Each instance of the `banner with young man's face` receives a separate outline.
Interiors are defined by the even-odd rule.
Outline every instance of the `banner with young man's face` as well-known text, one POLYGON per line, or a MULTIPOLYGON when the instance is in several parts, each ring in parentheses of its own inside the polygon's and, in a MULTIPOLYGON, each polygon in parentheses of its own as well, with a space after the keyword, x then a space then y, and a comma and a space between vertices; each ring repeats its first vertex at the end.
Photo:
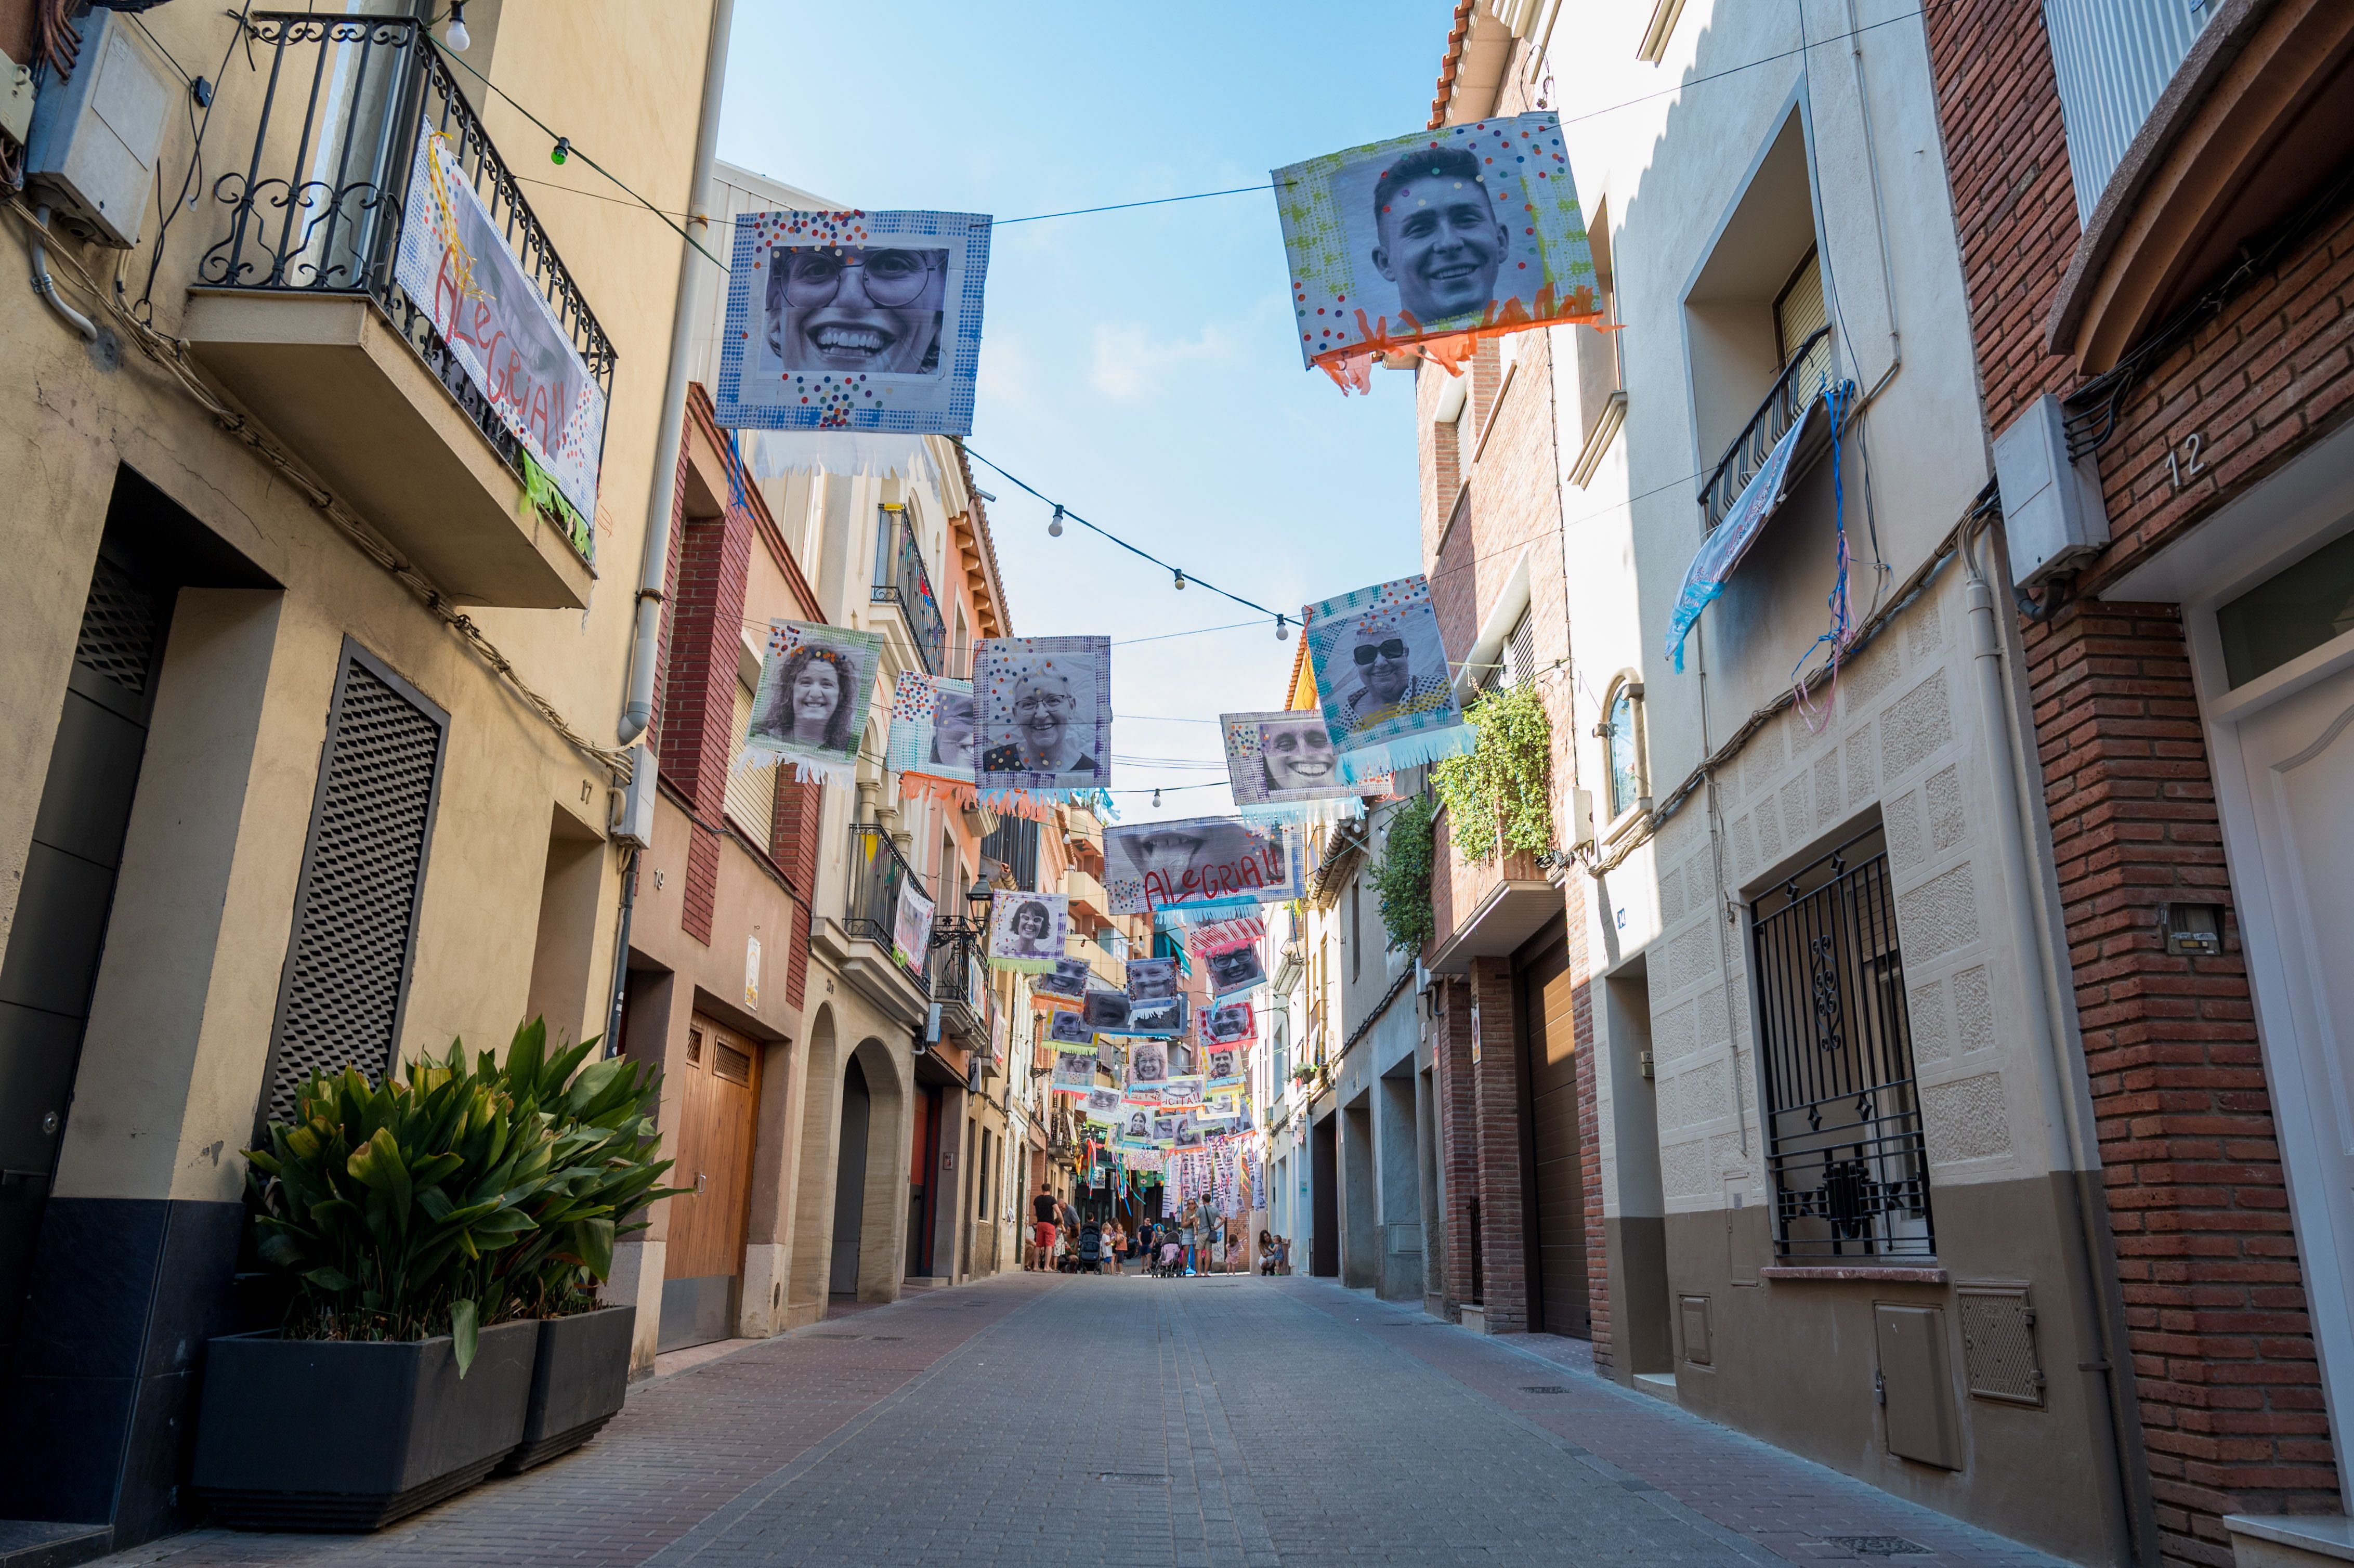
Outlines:
POLYGON ((1557 114, 1542 111, 1437 128, 1343 151, 1272 171, 1303 362, 1358 387, 1373 355, 1419 344, 1438 344, 1443 364, 1458 362, 1473 339, 1535 326, 1604 320, 1593 261, 1557 114))
POLYGON ((717 422, 725 427, 787 430, 855 430, 970 435, 991 224, 987 216, 940 212, 841 210, 747 213, 737 217, 715 406, 717 422))

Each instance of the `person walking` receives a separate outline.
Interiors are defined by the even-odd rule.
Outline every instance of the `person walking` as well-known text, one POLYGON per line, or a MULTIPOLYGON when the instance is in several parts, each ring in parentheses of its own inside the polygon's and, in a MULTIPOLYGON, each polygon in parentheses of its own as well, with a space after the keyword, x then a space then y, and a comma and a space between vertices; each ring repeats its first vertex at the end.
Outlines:
POLYGON ((1047 1182, 1042 1181, 1033 1202, 1034 1249, 1030 1267, 1042 1271, 1052 1271, 1058 1207, 1047 1182))
POLYGON ((1182 1251, 1182 1273, 1191 1277, 1194 1273, 1198 1230, 1198 1211, 1195 1205, 1189 1202, 1182 1213, 1180 1228, 1180 1242, 1182 1251))

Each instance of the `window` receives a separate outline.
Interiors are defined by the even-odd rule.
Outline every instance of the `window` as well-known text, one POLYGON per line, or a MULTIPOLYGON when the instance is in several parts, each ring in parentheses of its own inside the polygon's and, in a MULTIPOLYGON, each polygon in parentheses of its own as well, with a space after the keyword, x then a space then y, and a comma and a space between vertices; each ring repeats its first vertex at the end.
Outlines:
POLYGON ((2044 0, 2043 11, 2062 105, 2063 125, 2081 223, 2088 223, 2125 153, 2218 6, 2215 0, 2044 0))
MULTIPOLYGON (((1619 333, 1587 329, 1572 333, 1576 362, 1581 446, 1571 478, 1583 487, 1588 481, 1624 416, 1623 372, 1619 355, 1619 333)), ((1615 289, 1606 203, 1597 203, 1587 225, 1587 236, 1595 270, 1595 290, 1606 323, 1615 323, 1615 289)))
POLYGON ((1649 792, 1641 725, 1642 684, 1638 681, 1621 678, 1611 690, 1600 735, 1606 743, 1608 789, 1606 802, 1609 819, 1615 821, 1641 804, 1649 792))
MULTIPOLYGON (((724 791, 724 813, 763 854, 772 852, 777 772, 774 768, 730 768, 724 791)), ((754 691, 739 678, 736 688, 729 761, 743 753, 753 709, 754 691)))
POLYGON ((1829 339, 1821 335, 1829 323, 1818 250, 1811 248, 1773 303, 1777 363, 1785 368, 1803 355, 1808 360, 1794 381, 1794 389, 1800 397, 1809 399, 1824 384, 1829 373, 1829 339))
POLYGON ((1875 827, 1794 874, 1754 902, 1752 927, 1765 1085, 1765 1126, 1777 1256, 1794 1259, 1934 1255, 1923 1124, 1916 1090, 1903 969, 1883 834, 1875 827))
POLYGON ((2228 682, 2235 689, 2354 630, 2354 534, 2324 546, 2223 605, 2216 613, 2228 682))
POLYGON ((1348 942, 1351 957, 1351 979, 1353 982, 1362 976, 1362 958, 1361 911, 1362 878, 1352 879, 1349 891, 1349 928, 1348 942))

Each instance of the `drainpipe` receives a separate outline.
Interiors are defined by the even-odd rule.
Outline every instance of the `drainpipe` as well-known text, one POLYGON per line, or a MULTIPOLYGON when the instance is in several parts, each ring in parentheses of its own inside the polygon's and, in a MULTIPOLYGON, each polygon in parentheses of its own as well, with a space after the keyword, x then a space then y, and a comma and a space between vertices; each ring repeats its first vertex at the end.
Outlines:
POLYGON ((51 207, 42 203, 33 210, 38 232, 30 241, 31 281, 35 291, 56 314, 86 340, 95 343, 100 335, 99 330, 90 319, 66 302, 60 296, 48 269, 45 239, 50 222, 51 207))
POLYGON ((2047 1158, 2065 1170, 2073 1202, 2057 1205, 2070 1271, 2079 1276, 2068 1292, 2075 1343, 2090 1351, 2092 1359, 2078 1361, 2086 1407, 2108 1463, 2127 1563, 2152 1563, 2156 1555, 2145 1529, 2149 1501, 2127 1459, 2125 1442, 2132 1422, 2117 1329, 2124 1312, 2114 1274, 2105 1267, 2097 1245, 2102 1221, 2094 1187, 2100 1169, 2088 1149, 2062 1029, 2049 916, 2029 854, 2019 773, 2021 760, 2006 699, 2001 636, 1995 611, 1995 593, 1979 556, 1990 522, 1980 520, 1966 526, 1960 539, 1980 722, 1997 751, 1995 822, 2012 929, 2031 937, 2036 970, 2024 1019, 2030 1049, 2039 1066, 2047 1116, 2047 1158))
MULTIPOLYGON (((643 735, 651 723, 659 634, 694 333, 698 318, 701 274, 699 251, 691 243, 683 247, 674 302, 674 315, 637 596, 635 632, 627 703, 616 734, 620 746, 628 747, 643 735)), ((734 0, 715 0, 695 154, 695 183, 686 228, 699 238, 708 236, 718 120, 724 91, 734 0)))

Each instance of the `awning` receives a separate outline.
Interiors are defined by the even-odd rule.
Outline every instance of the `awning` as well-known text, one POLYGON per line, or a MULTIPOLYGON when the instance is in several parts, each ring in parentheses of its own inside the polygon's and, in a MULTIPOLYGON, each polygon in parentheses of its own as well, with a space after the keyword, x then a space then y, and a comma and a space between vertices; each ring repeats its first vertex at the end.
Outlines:
POLYGON ((1667 650, 1675 671, 1683 670, 1682 647, 1687 635, 1705 608, 1723 593, 1725 584, 1766 523, 1785 499, 1803 447, 1812 455, 1830 425, 1830 393, 1819 394, 1779 440, 1719 524, 1703 541, 1689 568, 1668 630, 1667 650))

